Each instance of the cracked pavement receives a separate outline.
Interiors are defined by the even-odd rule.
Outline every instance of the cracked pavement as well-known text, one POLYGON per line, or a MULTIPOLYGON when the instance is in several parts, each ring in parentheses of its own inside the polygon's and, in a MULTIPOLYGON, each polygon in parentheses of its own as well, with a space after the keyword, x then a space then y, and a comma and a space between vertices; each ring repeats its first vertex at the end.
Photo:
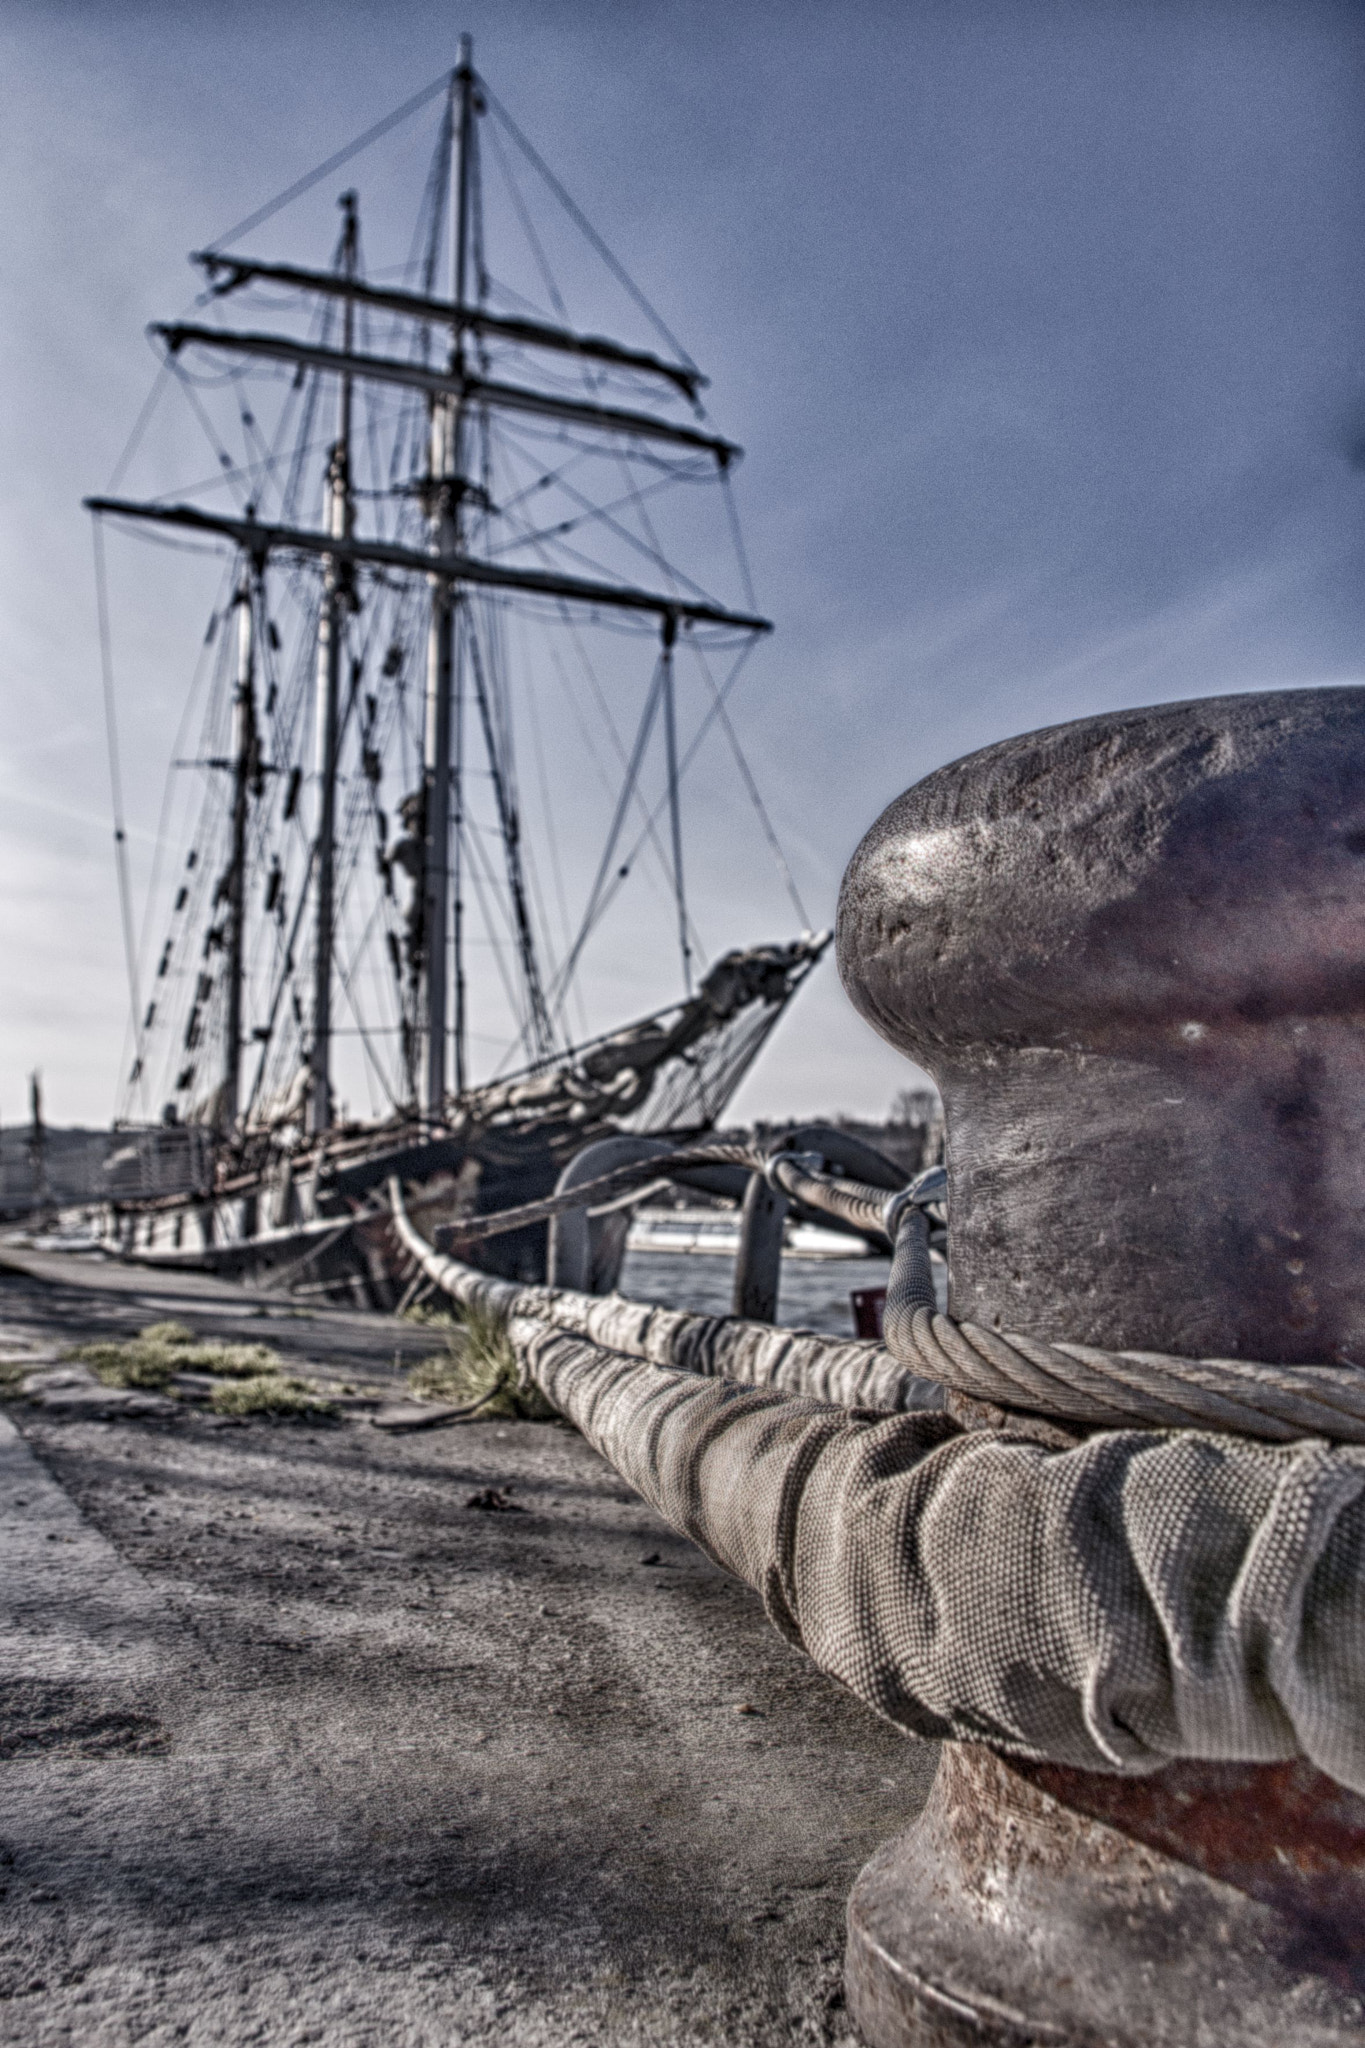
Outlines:
MULTIPOLYGON (((0 2043, 104 2043, 551 2044, 838 2044, 852 2040, 840 1993, 844 1898, 862 1862, 919 1809, 937 1754, 878 1722, 778 1638, 755 1597, 667 1529, 566 1425, 492 1422, 390 1437, 357 1406, 332 1425, 220 1420, 186 1406, 167 1416, 66 1417, 11 1398, 0 1414, 0 2043), (515 1511, 471 1505, 491 1490, 515 1511)), ((392 1399, 400 1370, 439 1344, 431 1331, 373 1316, 297 1307, 188 1273, 165 1275, 71 1254, 7 1250, 0 1265, 0 1355, 50 1360, 71 1344, 174 1316, 202 1335, 262 1339, 327 1388, 392 1399)))

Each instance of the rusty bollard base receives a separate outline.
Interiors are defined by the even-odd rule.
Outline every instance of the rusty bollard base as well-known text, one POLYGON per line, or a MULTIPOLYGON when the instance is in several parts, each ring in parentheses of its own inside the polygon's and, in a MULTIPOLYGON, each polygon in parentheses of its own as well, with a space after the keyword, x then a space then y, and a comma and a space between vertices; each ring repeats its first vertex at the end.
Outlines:
POLYGON ((1140 1781, 1004 1761, 982 1748, 947 1743, 930 1799, 916 1824, 886 1845, 865 1867, 849 1900, 846 1980, 849 2008, 871 2048, 1287 2048, 1340 2048, 1365 2041, 1365 1802, 1302 1763, 1267 1766, 1180 1765, 1140 1781))

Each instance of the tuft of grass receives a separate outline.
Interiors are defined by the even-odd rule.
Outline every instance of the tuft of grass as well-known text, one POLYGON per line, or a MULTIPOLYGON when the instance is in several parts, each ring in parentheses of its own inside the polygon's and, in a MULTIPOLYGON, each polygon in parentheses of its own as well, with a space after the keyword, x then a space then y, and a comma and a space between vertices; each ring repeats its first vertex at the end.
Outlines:
POLYGON ((27 1374, 37 1368, 34 1360, 19 1357, 0 1360, 0 1401, 16 1399, 22 1394, 22 1383, 27 1374))
POLYGON ((90 1367, 101 1381, 111 1386, 146 1389, 164 1389, 175 1373, 194 1371, 235 1379, 254 1379, 281 1372, 282 1362, 276 1351, 262 1344, 200 1341, 183 1324, 162 1321, 144 1328, 135 1339, 124 1341, 101 1341, 77 1347, 67 1356, 90 1367))
POLYGON ((181 1345, 192 1344, 196 1341, 192 1331, 182 1323, 172 1320, 165 1320, 145 1327, 139 1334, 142 1342, 160 1345, 181 1345))
POLYGON ((420 1326, 449 1330, 459 1327, 459 1316, 448 1307, 439 1307, 424 1303, 416 1303, 402 1312, 402 1319, 420 1326))
POLYGON ((268 1371, 255 1376, 232 1379, 213 1391, 210 1406, 219 1415, 241 1417, 259 1415, 319 1420, 332 1418, 337 1412, 333 1403, 316 1394, 306 1381, 268 1371))
POLYGON ((67 1354, 70 1359, 88 1365, 104 1384, 115 1387, 162 1390, 176 1371, 183 1369, 172 1347, 145 1343, 141 1338, 124 1342, 94 1342, 77 1347, 67 1354))
POLYGON ((414 1394, 463 1406, 477 1406, 479 1419, 549 1420, 557 1413, 532 1383, 522 1383, 519 1365, 503 1320, 485 1309, 472 1308, 462 1311, 459 1322, 447 1333, 447 1352, 424 1359, 409 1371, 408 1382, 414 1394))
POLYGON ((283 1362, 279 1354, 267 1345, 256 1343, 206 1343, 176 1347, 177 1369, 207 1372, 226 1378, 247 1379, 282 1370, 283 1362))

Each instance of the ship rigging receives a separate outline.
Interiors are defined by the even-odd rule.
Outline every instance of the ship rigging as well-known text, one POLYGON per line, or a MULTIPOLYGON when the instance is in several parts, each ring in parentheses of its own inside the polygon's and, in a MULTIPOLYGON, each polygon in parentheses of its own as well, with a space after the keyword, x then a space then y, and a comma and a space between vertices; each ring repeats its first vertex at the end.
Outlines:
POLYGON ((331 265, 321 269, 233 251, 241 230, 192 257, 204 281, 191 317, 154 325, 162 388, 179 386, 208 436, 219 470, 199 485, 139 499, 110 490, 85 502, 99 524, 230 551, 207 638, 200 752, 175 764, 199 772, 201 799, 178 883, 152 898, 167 920, 145 965, 122 1115, 210 1127, 218 1143, 217 1189, 270 1178, 280 1148, 329 1159, 511 1122, 548 1131, 593 1125, 706 1128, 719 1114, 824 941, 754 949, 706 965, 687 892, 682 783, 708 733, 725 737, 803 927, 809 924, 726 708, 738 672, 771 623, 755 607, 729 483, 741 450, 711 428, 700 397, 707 384, 474 70, 468 38, 438 94, 441 116, 408 265, 367 276, 358 193, 346 190, 331 265), (589 1029, 582 967, 603 919, 637 869, 651 869, 674 931, 682 997, 622 1032, 589 1029), (578 674, 554 651, 548 663, 608 800, 606 832, 574 915, 557 842, 543 708, 515 672, 531 625, 564 639, 578 674), (666 345, 666 352, 577 329, 512 170, 507 145, 516 146, 666 345), (683 572, 663 534, 663 504, 720 487, 741 595, 730 602, 683 572), (492 274, 485 239, 485 128, 550 311, 492 274), (647 684, 625 724, 586 646, 588 631, 653 642, 647 684), (364 1128, 342 1114, 338 1050, 360 1049, 380 1121, 364 1128), (704 704, 686 741, 680 728, 680 658, 702 679, 704 704), (528 823, 519 760, 529 734, 540 786, 528 823), (222 318, 262 300, 277 320, 268 328, 222 318))

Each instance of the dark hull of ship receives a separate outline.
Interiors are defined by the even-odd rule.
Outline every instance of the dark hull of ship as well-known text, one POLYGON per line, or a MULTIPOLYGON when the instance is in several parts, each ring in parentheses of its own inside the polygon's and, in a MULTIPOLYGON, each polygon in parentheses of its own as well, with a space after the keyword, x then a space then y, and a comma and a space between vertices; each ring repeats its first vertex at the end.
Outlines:
MULTIPOLYGON (((400 1180, 408 1213, 426 1235, 461 1253, 460 1222, 548 1197, 574 1155, 593 1140, 628 1131, 684 1141, 714 1127, 790 1000, 826 949, 824 932, 781 946, 761 946, 723 956, 687 1000, 515 1078, 471 1092, 438 1132, 407 1118, 335 1131, 301 1146, 263 1132, 225 1156, 202 1127, 143 1132, 109 1167, 133 1173, 128 1196, 98 1204, 97 1235, 108 1248, 142 1263, 207 1270, 240 1281, 388 1312, 403 1301, 413 1266, 389 1227, 386 1188, 391 1178, 400 1180)), ((538 1223, 478 1241, 473 1262, 502 1277, 534 1284, 547 1276, 548 1224, 538 1223)))
MULTIPOLYGON (((527 1133, 495 1132, 474 1139, 438 1137, 382 1146, 365 1158, 318 1171, 316 1160, 300 1159, 291 1170, 209 1196, 186 1196, 133 1205, 108 1204, 100 1211, 98 1233, 110 1250, 139 1263, 206 1271, 243 1283, 386 1312, 398 1307, 411 1280, 411 1261, 400 1249, 388 1222, 384 1191, 391 1176, 401 1180, 409 1213, 426 1235, 459 1249, 459 1221, 550 1195, 565 1166, 584 1145, 617 1129, 606 1121, 593 1125, 567 1122, 527 1133)), ((484 1269, 521 1282, 545 1279, 549 1225, 539 1222, 478 1243, 477 1262, 484 1269)))

